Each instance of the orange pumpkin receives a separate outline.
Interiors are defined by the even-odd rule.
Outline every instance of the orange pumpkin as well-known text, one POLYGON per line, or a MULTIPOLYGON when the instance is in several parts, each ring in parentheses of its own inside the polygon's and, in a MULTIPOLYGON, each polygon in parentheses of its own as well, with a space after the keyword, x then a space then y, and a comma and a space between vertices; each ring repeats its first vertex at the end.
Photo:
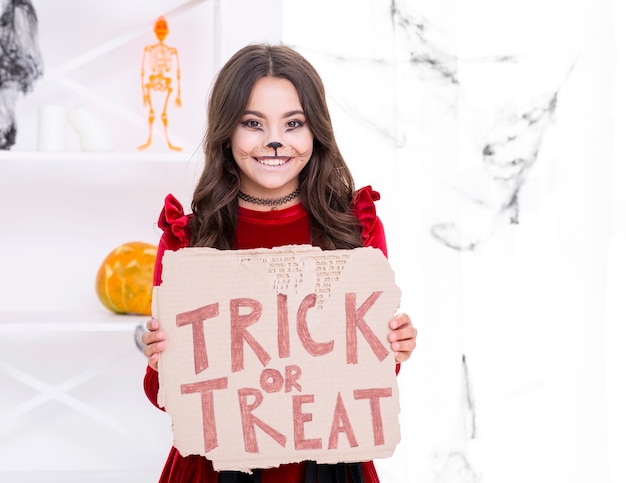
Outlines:
POLYGON ((96 292, 100 301, 107 309, 120 314, 128 314, 149 315, 151 311, 154 266, 156 258, 157 246, 142 242, 129 242, 119 246, 110 253, 102 263, 96 277, 96 292))

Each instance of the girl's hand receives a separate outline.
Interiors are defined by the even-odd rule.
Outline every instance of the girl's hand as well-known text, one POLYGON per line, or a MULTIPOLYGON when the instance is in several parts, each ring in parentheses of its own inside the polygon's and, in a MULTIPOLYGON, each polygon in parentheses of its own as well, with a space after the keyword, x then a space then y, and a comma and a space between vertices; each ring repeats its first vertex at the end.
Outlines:
POLYGON ((144 354, 148 357, 148 363, 150 367, 156 371, 158 371, 158 364, 159 354, 166 348, 165 344, 166 334, 162 331, 159 330, 160 325, 158 320, 152 318, 145 324, 148 331, 143 334, 141 338, 143 343, 145 346, 143 350, 144 354))
POLYGON ((398 363, 407 361, 410 357, 412 352, 416 346, 416 339, 417 331, 411 322, 410 318, 407 314, 402 313, 397 315, 390 321, 389 326, 391 330, 388 339, 394 352, 396 362, 398 363))

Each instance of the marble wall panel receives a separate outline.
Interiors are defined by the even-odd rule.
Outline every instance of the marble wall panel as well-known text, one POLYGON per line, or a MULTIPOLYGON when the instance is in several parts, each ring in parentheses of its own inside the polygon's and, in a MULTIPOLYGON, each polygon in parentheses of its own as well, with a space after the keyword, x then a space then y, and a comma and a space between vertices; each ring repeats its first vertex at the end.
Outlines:
MULTIPOLYGON (((378 209, 387 230, 391 260, 404 292, 403 304, 420 330, 418 348, 399 376, 403 393, 403 441, 393 459, 377 462, 383 481, 438 482, 549 482, 620 481, 619 465, 608 463, 614 445, 624 448, 624 419, 606 409, 621 387, 607 370, 605 329, 618 334, 613 321, 624 315, 624 308, 607 303, 607 291, 614 294, 616 265, 626 270, 624 259, 611 250, 616 238, 624 240, 623 224, 610 214, 620 208, 625 178, 614 178, 616 148, 623 154, 623 144, 614 140, 618 93, 613 80, 616 68, 624 65, 625 39, 617 35, 615 16, 620 2, 509 0, 393 0, 388 1, 284 3, 284 39, 312 60, 325 80, 338 139, 358 184, 371 184, 383 194, 378 209)), ((612 348, 610 361, 619 360, 612 348)))

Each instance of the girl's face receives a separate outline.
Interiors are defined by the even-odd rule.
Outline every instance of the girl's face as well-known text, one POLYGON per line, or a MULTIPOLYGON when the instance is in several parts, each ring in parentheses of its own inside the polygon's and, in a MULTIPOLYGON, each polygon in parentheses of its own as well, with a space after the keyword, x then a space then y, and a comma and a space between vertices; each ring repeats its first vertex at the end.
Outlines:
POLYGON ((256 82, 253 88, 243 115, 230 140, 233 156, 240 171, 241 191, 252 196, 264 198, 272 198, 281 197, 289 194, 299 187, 298 175, 310 160, 313 148, 313 135, 307 123, 295 86, 289 80, 272 77, 262 77, 256 82))

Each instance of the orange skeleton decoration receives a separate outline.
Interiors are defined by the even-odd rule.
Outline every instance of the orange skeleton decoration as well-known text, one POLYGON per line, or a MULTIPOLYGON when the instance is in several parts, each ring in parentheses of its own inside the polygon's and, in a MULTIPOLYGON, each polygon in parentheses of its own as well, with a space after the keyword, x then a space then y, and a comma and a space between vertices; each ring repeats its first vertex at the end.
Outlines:
POLYGON ((166 19, 162 16, 157 19, 154 27, 154 31, 159 43, 145 46, 142 59, 141 78, 144 106, 149 106, 149 133, 146 143, 138 147, 138 150, 144 150, 152 144, 152 132, 155 115, 152 96, 152 91, 165 92, 161 116, 166 140, 169 148, 175 151, 181 151, 180 147, 175 146, 169 141, 168 131, 167 106, 173 90, 171 73, 174 61, 176 65, 176 86, 177 90, 175 102, 176 106, 181 107, 180 88, 180 63, 177 49, 162 43, 169 32, 166 19))

